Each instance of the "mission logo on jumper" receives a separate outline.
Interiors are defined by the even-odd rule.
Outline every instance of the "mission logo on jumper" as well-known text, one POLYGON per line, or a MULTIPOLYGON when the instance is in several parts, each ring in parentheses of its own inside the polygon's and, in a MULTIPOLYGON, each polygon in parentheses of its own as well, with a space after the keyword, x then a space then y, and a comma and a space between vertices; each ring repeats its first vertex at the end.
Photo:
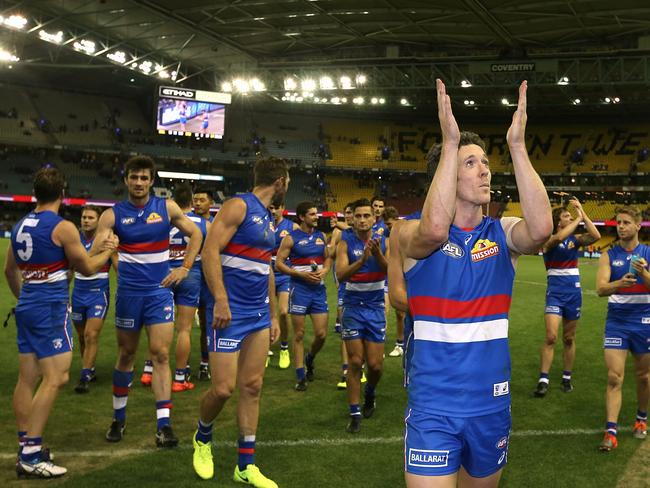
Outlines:
POLYGON ((146 219, 146 223, 149 224, 159 223, 163 221, 162 217, 157 213, 156 212, 152 212, 146 219))
POLYGON ((429 468, 439 468, 448 466, 449 450, 426 450, 409 448, 408 463, 411 466, 429 468))
POLYGON ((477 262, 496 255, 500 254, 500 249, 498 244, 488 239, 479 239, 475 244, 471 252, 473 262, 477 262))
POLYGON ((464 250, 458 245, 449 241, 447 241, 442 245, 441 249, 444 254, 448 256, 457 259, 461 259, 464 255, 464 250))

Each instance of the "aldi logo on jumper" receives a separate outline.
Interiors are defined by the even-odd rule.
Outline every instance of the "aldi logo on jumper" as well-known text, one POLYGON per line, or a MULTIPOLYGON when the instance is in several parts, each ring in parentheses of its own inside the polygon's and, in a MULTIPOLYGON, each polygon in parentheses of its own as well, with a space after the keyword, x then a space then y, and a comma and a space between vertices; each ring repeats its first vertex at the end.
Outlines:
POLYGON ((427 468, 439 468, 448 466, 449 450, 426 450, 409 448, 408 463, 411 466, 427 468))
POLYGON ((471 252, 473 262, 477 262, 498 255, 500 252, 500 248, 498 244, 488 239, 479 239, 475 244, 471 252))

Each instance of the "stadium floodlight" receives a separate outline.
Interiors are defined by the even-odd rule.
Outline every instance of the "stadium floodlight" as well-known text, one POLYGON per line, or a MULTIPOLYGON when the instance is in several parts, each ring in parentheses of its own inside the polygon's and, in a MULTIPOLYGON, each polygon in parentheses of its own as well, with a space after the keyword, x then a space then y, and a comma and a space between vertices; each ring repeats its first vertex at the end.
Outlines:
POLYGON ((96 46, 94 42, 86 39, 82 39, 81 41, 75 41, 73 44, 73 48, 78 51, 84 52, 88 55, 93 55, 96 50, 96 46))
POLYGON ((21 15, 14 14, 8 17, 4 17, 0 16, 0 22, 6 26, 11 28, 20 30, 24 28, 28 22, 26 18, 21 15))
POLYGON ((162 79, 166 79, 170 77, 170 74, 165 70, 162 70, 158 71, 158 76, 162 79))
POLYGON ((335 88, 335 86, 334 82, 332 78, 328 76, 322 76, 319 80, 319 85, 321 90, 330 90, 335 88))
POLYGON ((40 30, 38 34, 41 39, 47 42, 49 42, 55 44, 61 44, 63 40, 63 32, 59 31, 55 33, 49 33, 43 30, 40 30))
POLYGON ((353 99, 353 103, 358 105, 362 105, 365 103, 365 99, 362 97, 357 97, 353 99))
POLYGON ((252 91, 259 92, 266 91, 266 87, 264 83, 260 80, 257 78, 252 78, 249 82, 250 88, 251 86, 252 91))
POLYGON ((248 81, 240 78, 238 78, 233 80, 232 84, 234 88, 234 90, 238 92, 243 94, 247 94, 250 90, 250 86, 248 81))
POLYGON ((357 85, 362 85, 366 83, 367 79, 365 75, 363 74, 358 74, 356 77, 356 81, 357 85))
POLYGON ((281 99, 283 101, 287 101, 287 97, 286 96, 282 96, 281 99))
POLYGON ((381 105, 385 104, 385 98, 381 97, 383 98, 379 98, 379 104, 383 104, 381 105))
POLYGON ((604 98, 605 103, 611 103, 612 101, 610 97, 605 97, 605 100, 604 98))
POLYGON ((501 101, 502 105, 507 105, 505 106, 509 105, 509 102, 507 98, 502 98, 501 101))
POLYGON ((467 80, 462 80, 460 84, 461 87, 466 88, 470 87, 473 85, 467 80))
POLYGON ((340 80, 340 88, 345 89, 349 89, 353 88, 351 78, 348 76, 341 76, 339 82, 340 80))
POLYGON ((409 104, 408 100, 405 98, 401 98, 400 103, 401 105, 405 106, 409 104))
POLYGON ((285 90, 290 91, 297 89, 297 83, 295 79, 290 77, 284 79, 284 86, 285 90))
POLYGON ((126 63, 126 54, 122 51, 116 51, 106 55, 107 58, 117 63, 124 64, 126 63))
POLYGON ((226 93, 228 93, 232 92, 233 88, 232 84, 230 82, 226 81, 221 84, 221 90, 226 93))
POLYGON ((341 101, 339 97, 334 97, 331 99, 331 103, 335 104, 339 104, 341 101))
POLYGON ((299 103, 302 103, 304 99, 303 97, 299 96, 300 97, 296 97, 295 101, 299 103))
POLYGON ((575 105, 577 105, 581 104, 581 100, 580 98, 576 98, 571 102, 575 105))
POLYGON ((378 104, 379 101, 377 97, 372 97, 371 100, 371 104, 375 105, 378 104))
POLYGON ((341 103, 345 103, 343 104, 347 103, 347 99, 348 98, 344 97, 340 99, 341 103))
POLYGON ((151 73, 153 64, 151 61, 144 61, 138 65, 139 69, 144 73, 147 74, 147 75, 151 73))
POLYGON ((176 81, 178 74, 178 72, 176 71, 172 71, 171 74, 171 79, 172 81, 176 81))
POLYGON ((313 101, 316 103, 319 103, 320 102, 320 98, 318 97, 314 97, 313 101))
POLYGON ((614 103, 618 103, 620 102, 620 98, 618 97, 614 97, 614 100, 613 98, 614 103))
POLYGON ((0 62, 16 62, 20 60, 20 58, 9 52, 4 49, 0 48, 0 62))
POLYGON ((570 80, 569 79, 567 76, 562 76, 557 82, 558 85, 568 85, 570 80))
POLYGON ((313 92, 316 88, 316 82, 314 79, 308 78, 303 80, 302 79, 301 86, 302 90, 306 92, 313 92))

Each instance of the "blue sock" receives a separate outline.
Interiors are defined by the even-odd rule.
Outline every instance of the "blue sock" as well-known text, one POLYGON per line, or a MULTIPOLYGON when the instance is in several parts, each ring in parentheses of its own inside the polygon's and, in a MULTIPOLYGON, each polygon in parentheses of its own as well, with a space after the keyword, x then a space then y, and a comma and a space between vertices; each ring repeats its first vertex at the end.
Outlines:
POLYGON ((40 462, 42 453, 42 437, 25 437, 25 443, 21 451, 20 456, 21 461, 29 463, 36 463, 40 462))
POLYGON ((404 344, 404 341, 402 340, 396 340, 395 345, 403 348, 404 344))
POLYGON ((239 439, 238 444, 238 466, 240 471, 244 471, 249 464, 254 464, 255 450, 255 436, 253 435, 251 436, 246 436, 239 439))
POLYGON ((347 363, 343 363, 342 366, 342 370, 343 374, 346 374, 348 370, 348 365, 347 363))
POLYGON ((549 377, 548 373, 540 372, 539 378, 539 382, 549 383, 549 377))
POLYGON ((209 354, 207 351, 203 352, 202 350, 201 355, 201 363, 207 365, 209 361, 209 354))
POLYGON ((368 382, 365 387, 365 397, 374 397, 375 395, 375 386, 372 385, 368 382))
POLYGON ((296 376, 299 381, 305 379, 305 368, 303 367, 301 368, 296 368, 296 376))
POLYGON ((606 425, 606 431, 612 435, 616 436, 617 434, 617 423, 613 422, 607 422, 606 425))
POLYGON ((81 370, 80 377, 80 381, 86 382, 89 381, 92 376, 93 372, 91 368, 84 368, 81 370))
POLYGON ((132 382, 133 372, 123 372, 118 370, 114 370, 113 375, 113 406, 114 412, 113 419, 124 422, 126 417, 126 411, 129 389, 132 382))
POLYGON ((165 426, 170 425, 170 411, 172 407, 172 403, 170 399, 156 402, 157 425, 157 429, 160 430, 165 426))
POLYGON ((647 411, 645 411, 637 410, 636 420, 641 421, 646 421, 647 423, 647 411))
POLYGON ((18 439, 18 443, 21 448, 25 445, 27 433, 27 431, 18 431, 17 433, 18 439))
POLYGON ((562 375, 562 379, 565 380, 571 380, 571 371, 564 370, 562 375))
POLYGON ((212 440, 212 433, 213 421, 208 424, 204 423, 199 419, 197 426, 196 440, 205 443, 210 443, 212 440))
POLYGON ((308 367, 312 367, 313 366, 314 358, 311 353, 307 353, 305 357, 305 362, 308 367))
POLYGON ((288 341, 282 341, 281 344, 281 350, 288 350, 288 341))
POLYGON ((351 404, 349 405, 350 415, 353 416, 359 416, 361 415, 360 408, 359 404, 351 404))

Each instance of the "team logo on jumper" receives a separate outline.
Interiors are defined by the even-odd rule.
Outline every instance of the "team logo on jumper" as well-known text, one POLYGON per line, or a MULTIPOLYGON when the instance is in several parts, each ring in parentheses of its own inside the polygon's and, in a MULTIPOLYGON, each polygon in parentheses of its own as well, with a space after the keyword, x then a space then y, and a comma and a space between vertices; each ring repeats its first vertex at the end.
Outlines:
POLYGON ((475 244, 471 252, 473 262, 477 262, 496 255, 500 254, 500 249, 498 244, 488 239, 479 239, 475 244))
POLYGON ((497 449, 504 449, 507 445, 508 441, 508 437, 506 436, 504 437, 502 437, 495 445, 497 449))
POLYGON ((427 468, 439 468, 448 466, 449 450, 428 450, 409 448, 408 463, 411 466, 427 468))
POLYGON ((448 256, 457 259, 461 259, 464 255, 464 250, 458 245, 449 241, 447 241, 442 245, 441 249, 444 254, 448 256))
POLYGON ((162 217, 157 213, 156 212, 152 212, 146 219, 146 223, 149 224, 159 223, 163 221, 162 217))
POLYGON ((506 381, 501 383, 497 383, 493 385, 493 396, 496 397, 505 395, 509 394, 509 383, 510 382, 506 381))
POLYGON ((620 338, 605 337, 604 341, 604 345, 605 347, 610 346, 622 346, 622 339, 620 338))
POLYGON ((125 217, 121 219, 122 226, 123 225, 130 225, 135 223, 135 217, 125 217))
POLYGON ((380 236, 384 234, 384 228, 382 227, 380 227, 376 229, 375 232, 377 234, 380 236))
POLYGON ((320 237, 316 239, 315 244, 318 245, 323 245, 325 244, 323 240, 323 239, 320 238, 320 237))
POLYGON ((575 248, 575 243, 573 241, 569 241, 567 245, 568 250, 569 249, 571 249, 575 248))
POLYGON ((62 348, 63 346, 63 339, 59 338, 52 340, 53 347, 57 350, 62 348))
POLYGON ((282 230, 280 233, 280 237, 283 238, 289 234, 290 233, 286 230, 282 230))
POLYGON ((620 267, 625 265, 625 261, 618 259, 617 259, 612 262, 612 266, 620 267))
POLYGON ((233 350, 237 348, 240 342, 239 340, 220 338, 217 343, 217 348, 222 349, 233 350))

